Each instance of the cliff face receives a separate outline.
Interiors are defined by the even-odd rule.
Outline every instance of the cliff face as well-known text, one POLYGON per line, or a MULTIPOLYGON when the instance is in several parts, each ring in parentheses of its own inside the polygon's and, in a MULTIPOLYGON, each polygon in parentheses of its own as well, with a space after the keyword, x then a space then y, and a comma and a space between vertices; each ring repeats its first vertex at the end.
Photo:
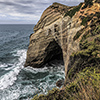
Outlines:
POLYGON ((79 15, 77 12, 72 18, 69 16, 65 16, 66 12, 67 12, 74 8, 73 7, 69 7, 56 3, 55 3, 52 5, 44 11, 39 21, 35 27, 34 28, 35 33, 30 36, 30 42, 27 53, 27 57, 26 61, 25 66, 39 67, 43 67, 43 63, 44 64, 49 61, 55 57, 57 58, 58 55, 62 54, 63 56, 64 61, 65 65, 65 72, 67 72, 67 67, 69 62, 69 58, 72 53, 79 50, 79 40, 75 41, 73 41, 73 38, 77 32, 78 31, 82 29, 84 27, 81 24, 81 20, 79 19, 79 15))
MULTIPOLYGON (((63 6, 57 3, 55 3, 52 5, 44 11, 39 21, 35 27, 34 28, 35 33, 31 35, 30 39, 30 43, 27 53, 27 58, 25 66, 39 67, 43 67, 43 64, 52 59, 58 55, 62 53, 61 46, 60 48, 60 43, 59 44, 57 40, 56 37, 57 39, 57 34, 59 34, 62 22, 61 21, 63 12, 68 9, 69 9, 69 7, 63 6), (53 28, 55 27, 56 29, 53 28)), ((60 42, 60 40, 58 41, 60 42)))
MULTIPOLYGON (((80 5, 72 7, 70 7, 57 3, 55 3, 53 4, 44 11, 39 21, 35 27, 34 28, 35 33, 30 36, 30 42, 27 53, 27 57, 26 61, 25 66, 31 66, 35 68, 39 68, 44 66, 42 65, 53 59, 58 57, 59 56, 63 55, 64 64, 65 66, 65 75, 67 80, 67 77, 71 78, 74 74, 82 68, 82 69, 88 66, 89 65, 83 62, 85 61, 86 63, 89 59, 89 57, 95 57, 91 54, 88 56, 86 56, 90 51, 88 53, 88 49, 90 49, 91 48, 90 41, 94 41, 92 36, 96 36, 94 35, 90 35, 93 33, 93 29, 96 31, 98 27, 100 20, 99 22, 100 13, 99 11, 100 7, 99 0, 92 0, 94 1, 85 0, 85 3, 81 3, 80 5), (85 44, 84 41, 86 42, 84 38, 88 38, 87 41, 87 47, 84 47, 81 45, 85 44), (86 54, 85 57, 84 54, 85 54, 86 54)), ((98 56, 99 58, 99 52, 97 49, 98 53, 94 51, 94 55, 96 53, 98 56)), ((99 29, 98 32, 99 34, 99 29)))

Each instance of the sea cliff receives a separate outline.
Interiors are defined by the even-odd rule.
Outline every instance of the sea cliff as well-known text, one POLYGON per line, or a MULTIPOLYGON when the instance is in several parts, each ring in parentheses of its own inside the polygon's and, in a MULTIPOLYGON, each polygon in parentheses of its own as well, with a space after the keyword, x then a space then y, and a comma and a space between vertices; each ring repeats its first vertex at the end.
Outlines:
MULTIPOLYGON (((93 100, 90 98, 96 98, 89 95, 91 94, 86 94, 88 90, 87 88, 92 88, 93 90, 96 83, 97 85, 96 89, 98 87, 100 91, 99 85, 100 77, 99 69, 100 63, 100 11, 100 1, 98 0, 85 0, 85 2, 81 3, 77 6, 69 7, 58 3, 54 3, 44 11, 40 19, 34 28, 35 33, 30 36, 30 42, 27 53, 27 57, 26 61, 25 66, 31 66, 35 68, 39 68, 43 67, 44 64, 55 58, 63 56, 63 58, 65 69, 65 82, 63 87, 62 90, 55 89, 51 92, 46 95, 39 96, 35 96, 33 100, 66 100, 64 99, 72 100, 93 100), (89 83, 90 82, 91 83, 91 87, 88 87, 89 83), (83 88, 85 92, 80 92, 83 91, 83 88), (83 87, 86 85, 87 87, 83 87), (81 96, 85 96, 81 98, 81 96), (77 99, 72 99, 75 98, 76 98, 77 99), (91 80, 92 77, 92 82, 91 80)), ((97 98, 95 99, 99 98, 98 93, 100 93, 100 92, 96 91, 97 98)))
MULTIPOLYGON (((36 26, 34 28, 35 33, 30 36, 30 42, 29 47, 27 53, 27 57, 26 61, 25 66, 31 66, 37 68, 43 67, 43 63, 44 64, 56 57, 63 55, 63 57, 65 65, 65 74, 67 71, 68 67, 67 67, 69 63, 69 58, 72 53, 78 51, 80 49, 79 46, 79 41, 74 41, 73 38, 77 32, 83 28, 83 26, 81 24, 81 19, 79 19, 79 14, 77 14, 71 18, 70 16, 66 16, 66 13, 72 9, 72 7, 68 7, 57 3, 52 4, 50 7, 45 10, 36 26)), ((79 10, 82 4, 81 4, 78 6, 74 8, 79 10)))

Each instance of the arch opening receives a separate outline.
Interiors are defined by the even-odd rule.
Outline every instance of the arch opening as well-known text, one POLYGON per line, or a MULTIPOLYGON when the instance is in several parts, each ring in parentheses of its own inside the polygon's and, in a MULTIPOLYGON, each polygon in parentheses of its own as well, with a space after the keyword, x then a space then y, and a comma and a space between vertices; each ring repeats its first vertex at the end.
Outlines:
POLYGON ((46 56, 45 60, 47 63, 56 59, 57 60, 61 60, 63 64, 63 55, 62 50, 58 43, 54 40, 51 42, 50 42, 45 51, 47 54, 47 58, 46 56))

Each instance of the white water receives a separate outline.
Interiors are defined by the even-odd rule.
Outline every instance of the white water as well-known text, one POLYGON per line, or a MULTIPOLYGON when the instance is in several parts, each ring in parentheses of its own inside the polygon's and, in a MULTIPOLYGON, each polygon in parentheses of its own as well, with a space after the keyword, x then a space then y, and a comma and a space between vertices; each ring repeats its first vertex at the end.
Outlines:
POLYGON ((17 80, 17 76, 18 74, 21 70, 22 69, 25 67, 23 66, 25 62, 26 56, 26 50, 18 50, 16 54, 13 56, 19 56, 19 57, 18 61, 13 64, 10 64, 6 65, 8 64, 2 64, 1 63, 0 68, 4 68, 6 70, 12 70, 10 71, 1 77, 0 78, 0 88, 1 90, 8 87, 9 86, 14 84, 15 80, 17 80), (12 65, 12 67, 8 68, 10 67, 7 68, 8 65, 10 65, 12 65))
POLYGON ((48 64, 45 65, 44 68, 32 68, 30 67, 24 68, 24 65, 26 57, 26 51, 24 48, 23 50, 19 50, 15 51, 12 52, 12 55, 16 57, 16 61, 15 62, 11 61, 14 63, 7 64, 3 63, 5 64, 0 63, 0 68, 5 70, 8 71, 8 72, 0 77, 0 100, 30 100, 34 95, 38 93, 39 94, 43 93, 46 94, 48 90, 53 89, 51 88, 56 87, 56 81, 60 79, 64 79, 64 67, 60 62, 56 60, 52 62, 50 62, 50 65, 48 64))

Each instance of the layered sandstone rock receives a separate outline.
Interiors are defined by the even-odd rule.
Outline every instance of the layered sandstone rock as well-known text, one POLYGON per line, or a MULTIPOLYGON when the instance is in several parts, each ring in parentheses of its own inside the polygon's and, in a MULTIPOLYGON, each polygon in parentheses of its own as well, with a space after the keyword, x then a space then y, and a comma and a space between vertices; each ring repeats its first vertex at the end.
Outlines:
POLYGON ((75 41, 73 41, 73 38, 77 32, 83 28, 83 26, 81 24, 81 19, 79 18, 80 12, 77 11, 75 15, 71 18, 69 15, 65 16, 66 12, 68 12, 74 8, 76 7, 69 7, 58 3, 54 3, 54 4, 47 8, 43 13, 39 21, 35 27, 34 28, 35 33, 30 36, 30 42, 27 53, 27 57, 26 61, 25 66, 31 66, 35 68, 39 68, 44 66, 42 65, 56 57, 57 59, 57 56, 62 54, 65 66, 65 72, 67 72, 67 67, 69 63, 69 59, 71 54, 74 52, 78 51, 80 49, 79 46, 79 40, 75 41))
POLYGON ((35 33, 30 36, 30 43, 27 53, 27 57, 25 66, 39 67, 43 67, 43 63, 44 64, 54 58, 62 53, 62 50, 60 46, 60 41, 57 40, 57 34, 59 35, 61 35, 57 33, 60 33, 62 25, 61 27, 61 23, 62 24, 61 20, 63 16, 62 16, 65 12, 67 10, 71 8, 72 7, 68 7, 57 3, 54 3, 54 4, 47 8, 43 13, 40 19, 34 28, 35 33))

